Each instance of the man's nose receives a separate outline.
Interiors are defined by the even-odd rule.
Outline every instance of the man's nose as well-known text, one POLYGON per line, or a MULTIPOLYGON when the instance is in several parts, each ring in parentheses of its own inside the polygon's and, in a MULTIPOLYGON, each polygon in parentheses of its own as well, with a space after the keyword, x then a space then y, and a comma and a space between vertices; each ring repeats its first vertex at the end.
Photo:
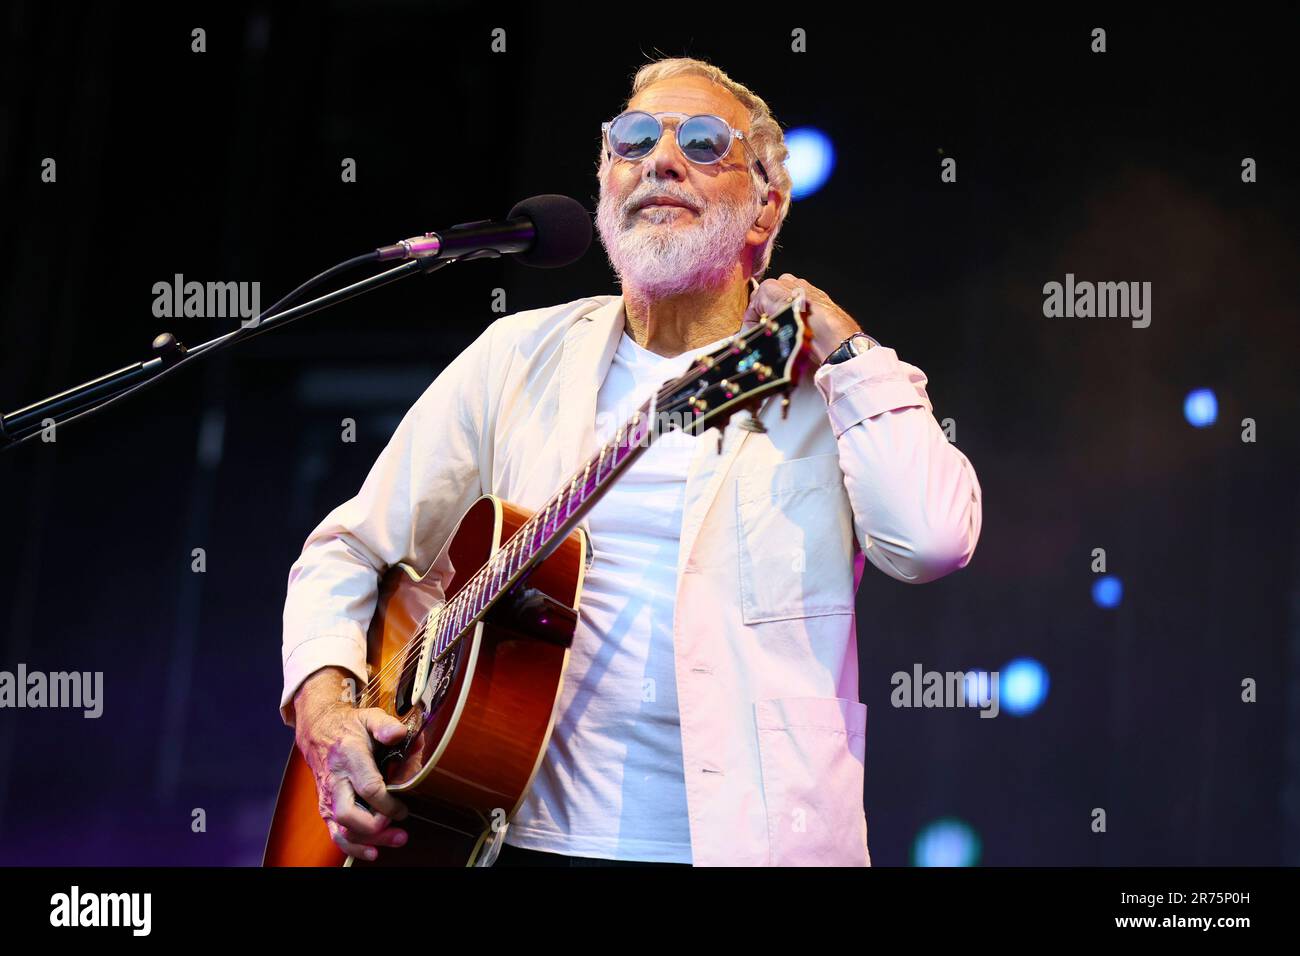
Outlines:
POLYGON ((687 176, 686 161, 677 144, 675 128, 666 127, 651 153, 642 159, 642 179, 670 179, 679 182, 685 181, 687 176))

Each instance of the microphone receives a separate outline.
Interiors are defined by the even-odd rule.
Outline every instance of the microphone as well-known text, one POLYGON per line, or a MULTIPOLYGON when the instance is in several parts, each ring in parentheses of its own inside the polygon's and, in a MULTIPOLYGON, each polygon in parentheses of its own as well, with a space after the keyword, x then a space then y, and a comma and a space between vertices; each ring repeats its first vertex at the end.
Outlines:
POLYGON ((542 194, 516 204, 505 221, 484 220, 459 224, 441 232, 431 232, 376 249, 378 261, 420 258, 466 259, 471 258, 496 258, 503 254, 515 254, 524 265, 541 268, 554 268, 567 265, 577 260, 587 251, 592 239, 592 217, 580 203, 569 197, 556 194, 542 194))

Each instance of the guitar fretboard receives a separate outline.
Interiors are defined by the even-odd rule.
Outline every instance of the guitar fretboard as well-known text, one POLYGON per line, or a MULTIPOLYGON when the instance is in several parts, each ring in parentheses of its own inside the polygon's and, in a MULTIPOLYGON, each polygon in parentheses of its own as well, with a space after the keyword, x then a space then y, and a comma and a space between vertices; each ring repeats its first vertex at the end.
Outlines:
POLYGON ((764 315, 756 325, 738 333, 717 350, 697 359, 682 376, 666 385, 639 407, 607 443, 571 476, 570 481, 527 521, 448 601, 424 619, 406 653, 408 666, 433 631, 430 660, 439 659, 488 608, 562 542, 620 473, 664 431, 675 428, 695 431, 721 410, 792 380, 791 374, 800 337, 807 339, 804 324, 787 307, 773 316, 764 315))
POLYGON ((655 439, 656 404, 657 395, 642 405, 614 436, 576 471, 569 482, 526 522, 425 625, 433 624, 435 637, 431 655, 435 660, 455 642, 457 637, 525 573, 548 556, 559 545, 616 477, 655 439))

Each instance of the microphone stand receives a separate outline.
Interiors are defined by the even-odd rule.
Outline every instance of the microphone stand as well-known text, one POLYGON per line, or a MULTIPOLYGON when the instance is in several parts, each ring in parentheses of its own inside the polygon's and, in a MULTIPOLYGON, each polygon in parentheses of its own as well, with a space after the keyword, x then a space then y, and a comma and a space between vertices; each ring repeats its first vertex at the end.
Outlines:
POLYGON ((400 265, 281 312, 275 311, 314 284, 345 267, 375 259, 374 253, 344 262, 305 284, 246 325, 188 349, 170 332, 161 333, 153 342, 154 357, 117 370, 0 417, 0 451, 11 449, 36 437, 52 424, 57 426, 94 413, 174 373, 182 367, 220 349, 242 341, 419 272, 429 274, 453 262, 482 258, 498 258, 499 252, 494 249, 482 249, 454 258, 427 257, 410 259, 400 265))

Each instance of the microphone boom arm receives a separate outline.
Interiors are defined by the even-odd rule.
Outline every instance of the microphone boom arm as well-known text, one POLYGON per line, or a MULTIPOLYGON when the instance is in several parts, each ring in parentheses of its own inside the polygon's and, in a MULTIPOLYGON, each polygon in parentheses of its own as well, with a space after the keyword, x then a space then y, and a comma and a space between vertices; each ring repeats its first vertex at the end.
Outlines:
POLYGON ((337 272, 340 268, 376 259, 373 252, 346 261, 327 271, 264 311, 247 325, 188 349, 170 332, 161 333, 153 342, 154 357, 117 370, 0 417, 0 451, 14 448, 41 435, 52 422, 56 427, 88 416, 148 387, 194 361, 229 346, 419 272, 429 274, 456 261, 496 256, 494 249, 489 256, 477 253, 454 258, 414 258, 387 270, 280 312, 275 311, 316 282, 337 272))

